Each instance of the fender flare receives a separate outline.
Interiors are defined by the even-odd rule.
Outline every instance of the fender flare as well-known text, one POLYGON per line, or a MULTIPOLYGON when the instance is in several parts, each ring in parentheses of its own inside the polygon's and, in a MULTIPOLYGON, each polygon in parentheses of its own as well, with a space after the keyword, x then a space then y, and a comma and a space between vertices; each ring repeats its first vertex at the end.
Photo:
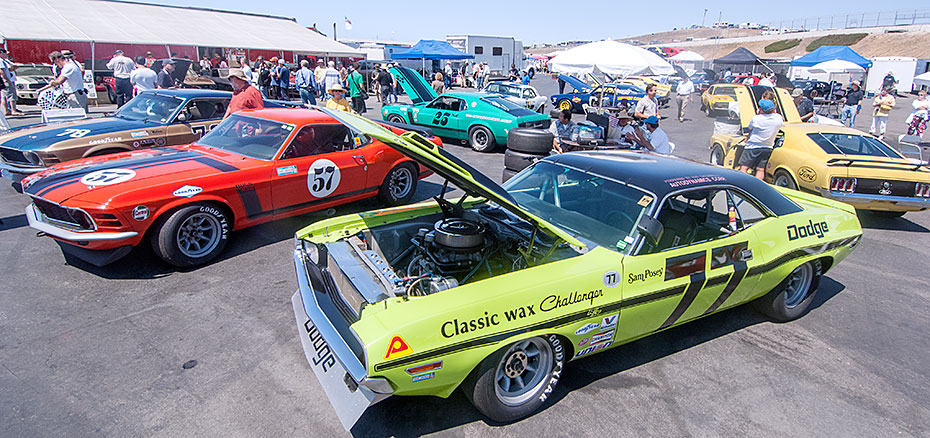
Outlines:
POLYGON ((144 233, 148 234, 154 224, 155 224, 166 214, 180 207, 191 204, 201 202, 206 202, 216 204, 223 209, 230 219, 233 225, 231 230, 239 230, 237 218, 227 200, 214 194, 207 194, 189 198, 179 198, 169 201, 157 209, 151 216, 151 222, 146 229, 144 233))
POLYGON ((123 143, 113 142, 115 143, 106 143, 97 145, 85 151, 81 158, 90 157, 97 153, 101 151, 110 150, 121 152, 125 152, 135 150, 131 147, 123 143))
POLYGON ((799 191, 802 186, 801 181, 793 170, 786 166, 782 164, 777 166, 776 168, 772 170, 769 176, 772 178, 772 184, 774 184, 774 174, 780 170, 786 172, 793 180, 795 184, 798 188, 799 191))

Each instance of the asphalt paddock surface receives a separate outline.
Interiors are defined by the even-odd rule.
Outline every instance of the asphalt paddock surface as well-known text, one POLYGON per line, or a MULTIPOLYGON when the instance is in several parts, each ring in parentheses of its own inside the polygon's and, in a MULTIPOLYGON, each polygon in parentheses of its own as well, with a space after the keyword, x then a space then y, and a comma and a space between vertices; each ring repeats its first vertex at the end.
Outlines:
MULTIPOLYGON (((51 238, 37 238, 22 214, 28 200, 4 183, 0 187, 0 358, 0 437, 60 436, 340 436, 345 433, 302 353, 290 302, 296 283, 290 254, 294 231, 326 215, 320 212, 235 232, 220 259, 196 270, 179 271, 166 266, 148 248, 138 248, 127 257, 102 269, 64 258, 51 238)), ((434 434, 453 436, 666 436, 927 436, 930 432, 930 358, 928 269, 930 214, 922 211, 895 220, 861 215, 865 236, 856 251, 824 276, 810 313, 792 323, 770 323, 744 305, 572 363, 566 366, 554 396, 541 412, 514 424, 497 424, 484 419, 457 390, 450 398, 393 397, 370 409, 350 432, 356 436, 408 436, 434 434)), ((677 145, 676 154, 705 161, 712 124, 694 101, 688 109, 689 120, 681 125, 668 108, 663 126, 677 145)), ((445 147, 497 180, 501 176, 503 153, 478 154, 455 142, 445 147)), ((439 194, 441 180, 432 176, 418 185, 417 201, 439 194)), ((900 134, 910 104, 902 100, 891 117, 890 134, 900 134)), ((338 214, 378 208, 371 200, 339 207, 338 214)), ((546 96, 555 92, 555 81, 539 76, 533 83, 546 96)), ((870 117, 863 113, 857 126, 867 129, 870 117)), ((369 116, 377 117, 378 104, 371 101, 369 116)))

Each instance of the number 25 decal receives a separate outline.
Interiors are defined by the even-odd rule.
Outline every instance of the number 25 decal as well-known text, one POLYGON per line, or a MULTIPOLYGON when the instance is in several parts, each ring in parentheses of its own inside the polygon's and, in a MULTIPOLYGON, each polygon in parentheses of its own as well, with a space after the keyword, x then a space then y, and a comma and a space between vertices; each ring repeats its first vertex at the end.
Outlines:
POLYGON ((338 188, 341 178, 341 173, 339 167, 334 163, 327 159, 320 159, 313 162, 308 172, 307 181, 308 190, 312 196, 319 198, 327 196, 334 192, 338 188))
POLYGON ((447 124, 450 113, 448 112, 437 112, 434 119, 433 118, 432 123, 435 125, 441 125, 445 126, 447 124))
POLYGON ((61 133, 56 135, 57 137, 66 136, 73 138, 80 138, 92 132, 88 129, 65 128, 61 133))

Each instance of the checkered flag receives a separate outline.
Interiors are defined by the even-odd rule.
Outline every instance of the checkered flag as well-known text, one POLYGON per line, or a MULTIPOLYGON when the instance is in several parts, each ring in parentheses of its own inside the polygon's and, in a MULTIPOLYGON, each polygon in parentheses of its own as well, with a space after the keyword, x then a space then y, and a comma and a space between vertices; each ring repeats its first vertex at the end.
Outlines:
POLYGON ((619 119, 615 116, 611 114, 608 118, 608 127, 611 128, 617 128, 619 119))

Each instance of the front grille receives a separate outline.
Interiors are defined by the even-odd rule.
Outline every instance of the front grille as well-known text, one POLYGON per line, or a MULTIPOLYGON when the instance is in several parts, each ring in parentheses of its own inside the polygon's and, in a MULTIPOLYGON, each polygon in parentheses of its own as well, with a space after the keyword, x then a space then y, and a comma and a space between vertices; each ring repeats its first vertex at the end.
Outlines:
POLYGON ((916 183, 912 182, 876 179, 871 179, 857 178, 856 186, 854 192, 860 194, 865 194, 891 196, 912 197, 915 195, 916 183))
POLYGON ((28 88, 32 90, 36 90, 40 89, 46 85, 48 84, 44 82, 39 82, 37 83, 33 83, 28 85, 28 88))
POLYGON ((94 226, 92 220, 81 210, 63 207, 57 204, 38 198, 33 198, 33 203, 40 213, 50 220, 70 228, 83 231, 94 231, 94 226))
POLYGON ((11 163, 18 163, 30 165, 31 164, 26 158, 22 151, 6 148, 0 148, 0 157, 4 161, 11 163))

